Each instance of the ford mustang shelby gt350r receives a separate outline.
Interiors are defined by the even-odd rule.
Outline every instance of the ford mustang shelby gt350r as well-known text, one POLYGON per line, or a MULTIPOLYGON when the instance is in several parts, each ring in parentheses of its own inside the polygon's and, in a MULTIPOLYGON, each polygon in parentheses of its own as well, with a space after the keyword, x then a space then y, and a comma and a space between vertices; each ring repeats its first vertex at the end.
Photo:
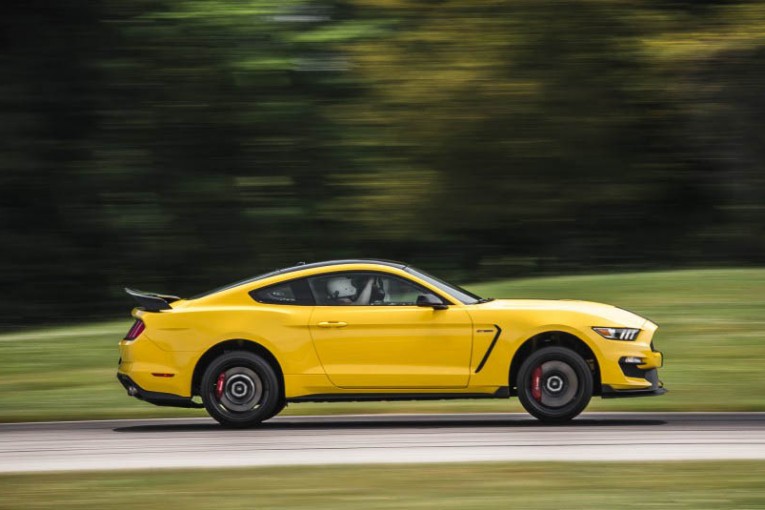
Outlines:
POLYGON ((593 395, 608 397, 656 395, 666 392, 656 373, 664 359, 651 342, 658 325, 644 318, 614 306, 581 300, 486 299, 402 263, 377 260, 340 260, 294 266, 268 273, 189 299, 126 289, 140 304, 131 312, 136 321, 120 344, 118 378, 130 395, 159 406, 204 407, 214 419, 227 426, 253 426, 279 413, 288 402, 518 397, 526 410, 541 421, 558 422, 572 419, 584 410, 593 395))

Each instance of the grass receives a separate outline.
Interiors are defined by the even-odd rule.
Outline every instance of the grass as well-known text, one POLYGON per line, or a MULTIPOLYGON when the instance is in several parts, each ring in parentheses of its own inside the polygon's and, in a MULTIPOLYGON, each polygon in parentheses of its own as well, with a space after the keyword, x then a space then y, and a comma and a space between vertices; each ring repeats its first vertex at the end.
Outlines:
MULTIPOLYGON (((655 343, 666 355, 666 365, 660 374, 671 392, 663 397, 605 401, 595 398, 589 410, 765 411, 765 378, 761 375, 765 362, 765 269, 734 269, 730 270, 701 270, 546 278, 506 281, 470 286, 482 295, 501 297, 572 298, 606 302, 630 309, 661 324, 655 343)), ((163 416, 204 416, 204 411, 158 408, 127 397, 115 378, 118 339, 128 330, 131 320, 0 334, 0 421, 11 421, 163 416)), ((440 412, 521 411, 519 404, 513 400, 330 404, 292 404, 284 414, 391 412, 440 412)))
POLYGON ((405 509, 431 508, 443 510, 526 508, 537 510, 554 509, 624 509, 652 507, 666 509, 744 509, 765 508, 765 462, 666 462, 662 463, 523 463, 369 466, 334 466, 256 469, 13 475, 0 475, 0 509, 153 509, 172 510, 257 508, 261 510, 320 509, 405 509))

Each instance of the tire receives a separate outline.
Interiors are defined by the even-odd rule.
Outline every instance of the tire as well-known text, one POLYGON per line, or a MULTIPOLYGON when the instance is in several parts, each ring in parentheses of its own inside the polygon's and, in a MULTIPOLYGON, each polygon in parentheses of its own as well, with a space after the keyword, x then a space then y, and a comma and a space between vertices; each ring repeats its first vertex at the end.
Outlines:
POLYGON ((546 423, 560 423, 568 421, 579 415, 587 406, 592 396, 593 388, 593 375, 586 361, 573 350, 561 347, 546 347, 531 354, 522 364, 516 381, 519 400, 528 413, 546 423), (534 387, 535 379, 538 384, 534 387))
POLYGON ((287 405, 287 404, 286 400, 281 400, 277 405, 272 411, 269 416, 263 419, 263 421, 269 420, 279 414, 287 405))
POLYGON ((201 396, 205 407, 209 414, 223 426, 238 428, 254 427, 277 413, 281 400, 281 390, 278 377, 270 364, 260 356, 246 351, 232 351, 224 354, 212 361, 205 371, 201 383, 201 396))

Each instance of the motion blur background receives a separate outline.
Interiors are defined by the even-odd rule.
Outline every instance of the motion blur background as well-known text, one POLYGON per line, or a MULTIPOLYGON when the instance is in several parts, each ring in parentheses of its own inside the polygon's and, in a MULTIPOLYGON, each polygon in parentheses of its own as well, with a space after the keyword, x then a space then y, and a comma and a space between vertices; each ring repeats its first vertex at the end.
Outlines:
POLYGON ((126 315, 131 303, 121 290, 126 285, 185 296, 294 262, 358 256, 402 259, 459 282, 534 275, 692 267, 760 265, 765 261, 765 6, 764 2, 636 0, 524 1, 268 0, 8 0, 0 8, 0 312, 0 327, 126 315))

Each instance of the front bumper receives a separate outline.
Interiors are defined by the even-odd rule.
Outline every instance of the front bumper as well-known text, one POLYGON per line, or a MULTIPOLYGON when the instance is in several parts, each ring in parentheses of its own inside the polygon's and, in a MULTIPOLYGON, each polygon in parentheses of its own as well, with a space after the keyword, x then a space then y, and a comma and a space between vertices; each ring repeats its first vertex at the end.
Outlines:
POLYGON ((667 392, 662 382, 659 378, 658 369, 663 367, 664 361, 663 353, 656 351, 650 338, 641 342, 617 342, 605 344, 609 349, 604 349, 601 367, 601 397, 606 398, 614 398, 661 395, 667 392), (643 362, 637 365, 633 358, 640 358, 643 362))
POLYGON ((648 396, 656 396, 665 394, 668 390, 663 387, 663 383, 658 379, 658 372, 656 368, 645 370, 633 366, 621 367, 634 376, 638 376, 637 371, 642 372, 641 378, 651 384, 646 388, 636 389, 618 390, 609 385, 602 385, 601 398, 618 398, 648 396))
POLYGON ((609 385, 603 385, 601 392, 601 397, 605 399, 616 398, 642 397, 645 396, 657 396, 662 395, 668 392, 668 390, 662 387, 654 389, 638 390, 613 390, 609 385))

